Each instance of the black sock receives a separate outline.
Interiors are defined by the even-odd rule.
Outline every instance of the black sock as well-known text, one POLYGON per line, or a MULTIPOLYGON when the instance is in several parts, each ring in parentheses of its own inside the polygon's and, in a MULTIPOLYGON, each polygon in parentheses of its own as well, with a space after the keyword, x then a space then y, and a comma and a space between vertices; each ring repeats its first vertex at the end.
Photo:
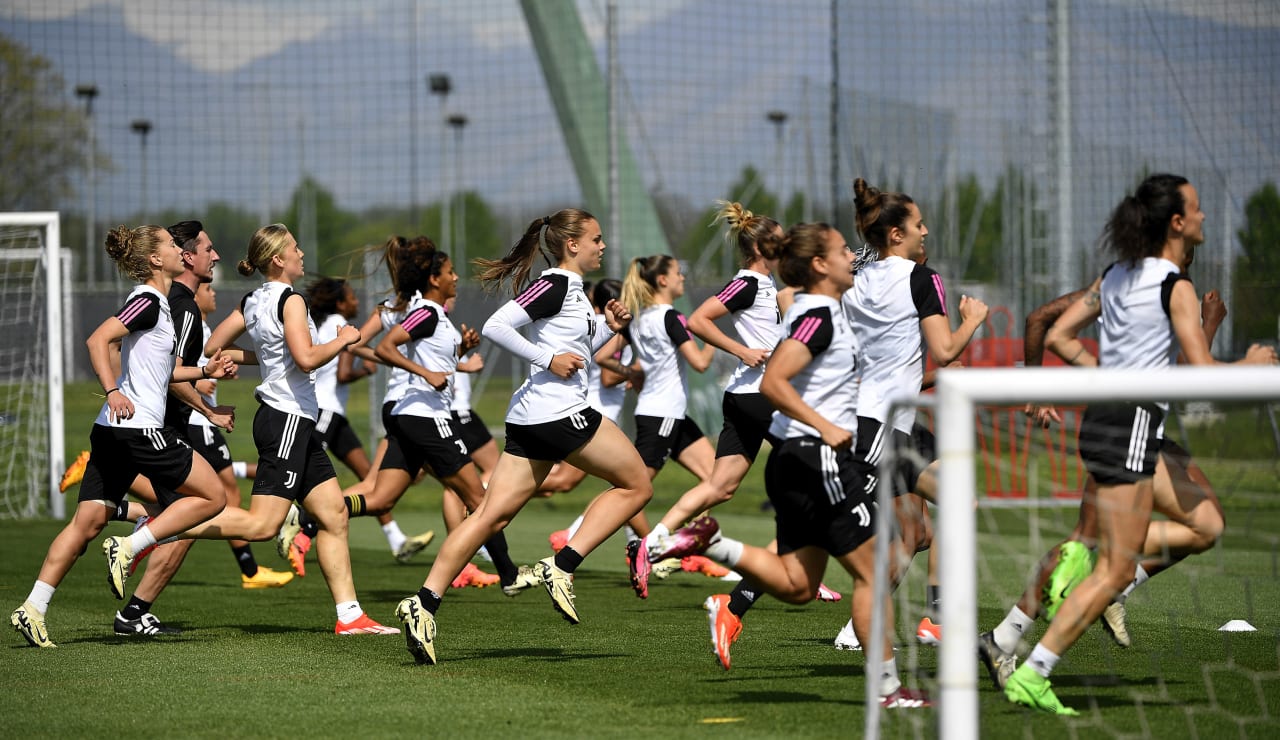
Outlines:
POLYGON ((349 517, 357 517, 365 515, 366 511, 366 499, 364 495, 349 495, 344 497, 344 500, 349 513, 349 517))
POLYGON ((302 533, 311 538, 315 538, 318 533, 319 526, 317 521, 311 517, 309 513, 301 507, 299 507, 299 522, 302 533))
POLYGON ((442 601, 442 597, 438 594, 424 586, 418 592, 419 598, 425 610, 434 616, 438 610, 442 601))
POLYGON ((940 586, 931 585, 927 585, 926 592, 927 609, 931 612, 933 619, 939 618, 940 612, 940 586))
POLYGON ((249 545, 239 547, 232 547, 232 552, 243 575, 250 578, 254 577, 258 571, 258 566, 249 545))
POLYGON ((572 573, 580 566, 585 558, 571 547, 565 546, 554 556, 554 563, 557 568, 568 573, 572 573))
POLYGON ((740 618, 751 608, 762 593, 751 581, 744 579, 735 586, 731 593, 728 608, 731 613, 740 618))
POLYGON ((141 599, 136 596, 131 596, 130 600, 124 608, 120 611, 122 617, 129 620, 136 620, 148 612, 152 603, 141 599))
POLYGON ((127 519, 129 507, 128 501, 122 501, 121 503, 117 504, 116 509, 111 520, 118 521, 129 521, 127 519))
POLYGON ((501 585, 510 585, 514 583, 518 574, 518 569, 509 556, 508 546, 504 533, 500 531, 487 540, 484 544, 500 577, 501 585))

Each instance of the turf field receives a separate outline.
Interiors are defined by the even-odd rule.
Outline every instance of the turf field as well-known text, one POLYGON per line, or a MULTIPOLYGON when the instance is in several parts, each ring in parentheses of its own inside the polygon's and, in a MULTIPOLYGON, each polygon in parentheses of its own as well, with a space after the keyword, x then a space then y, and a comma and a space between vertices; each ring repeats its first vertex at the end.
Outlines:
MULTIPOLYGON (((226 545, 200 543, 153 611, 186 633, 175 639, 116 638, 110 628, 115 608, 96 544, 60 587, 47 620, 57 650, 33 650, 11 631, 0 646, 8 689, 0 700, 0 734, 6 737, 147 734, 157 736, 283 736, 634 737, 850 737, 862 734, 862 654, 834 651, 830 642, 848 617, 847 602, 793 607, 765 599, 750 613, 729 674, 711 656, 702 599, 727 585, 684 572, 652 586, 648 601, 637 600, 627 585, 621 538, 615 536, 580 568, 575 588, 583 624, 572 628, 554 612, 545 594, 534 590, 511 600, 494 587, 448 593, 439 615, 438 666, 416 666, 398 636, 335 637, 333 607, 313 560, 307 577, 276 591, 244 591, 226 545)), ((1222 464, 1208 473, 1219 480, 1247 467, 1249 483, 1224 492, 1229 529, 1220 547, 1157 577, 1128 601, 1134 648, 1121 652, 1095 626, 1064 660, 1053 678, 1060 698, 1084 712, 1076 721, 1034 715, 1008 704, 978 674, 984 737, 1116 734, 1161 737, 1274 737, 1280 734, 1280 561, 1280 500, 1265 467, 1222 464), (1219 633, 1217 627, 1235 617, 1251 621, 1257 633, 1219 633)), ((983 511, 981 515, 980 624, 998 623, 1036 555, 1074 522, 1072 512, 983 511)), ((439 539, 410 566, 395 564, 373 519, 352 524, 352 559, 362 604, 376 619, 394 625, 393 606, 423 580, 439 539)), ((24 599, 59 522, 0 522, 0 604, 6 613, 24 599)), ((516 562, 530 562, 547 554, 546 533, 566 526, 597 488, 587 483, 577 492, 531 503, 507 531, 516 562)), ((717 514, 725 528, 745 541, 766 542, 772 534, 757 470, 736 499, 717 514)), ((424 483, 408 493, 395 512, 406 533, 441 528, 438 488, 424 483)), ((937 664, 934 650, 909 644, 917 613, 904 618, 899 663, 906 681, 930 688, 937 664)), ((886 717, 885 735, 937 734, 932 710, 886 717)), ((692 480, 682 471, 670 468, 659 477, 651 514, 665 508, 692 480)), ((86 434, 92 415, 71 394, 89 395, 81 388, 68 394, 68 436, 86 434)), ((924 561, 920 558, 903 590, 915 610, 923 593, 924 561)), ((249 457, 249 402, 243 402, 242 430, 231 436, 237 458, 249 457)), ((261 564, 284 569, 269 543, 254 546, 261 564)), ((826 583, 848 592, 849 577, 830 569, 826 583)), ((490 424, 500 422, 501 412, 481 407, 490 424)))

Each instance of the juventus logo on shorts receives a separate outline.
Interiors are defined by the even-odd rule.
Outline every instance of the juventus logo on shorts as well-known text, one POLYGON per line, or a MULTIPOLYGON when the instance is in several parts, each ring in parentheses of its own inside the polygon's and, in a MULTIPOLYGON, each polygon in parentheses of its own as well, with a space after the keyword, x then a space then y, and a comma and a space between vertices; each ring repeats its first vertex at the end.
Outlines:
POLYGON ((574 429, 579 430, 585 430, 588 426, 587 420, 583 417, 581 413, 574 413, 568 418, 574 429))
POLYGON ((286 489, 290 489, 294 488, 297 482, 297 474, 293 471, 287 471, 284 485, 286 489))
POLYGON ((871 522, 871 517, 867 506, 865 503, 861 503, 852 509, 850 513, 858 515, 859 521, 859 527, 867 527, 871 522))

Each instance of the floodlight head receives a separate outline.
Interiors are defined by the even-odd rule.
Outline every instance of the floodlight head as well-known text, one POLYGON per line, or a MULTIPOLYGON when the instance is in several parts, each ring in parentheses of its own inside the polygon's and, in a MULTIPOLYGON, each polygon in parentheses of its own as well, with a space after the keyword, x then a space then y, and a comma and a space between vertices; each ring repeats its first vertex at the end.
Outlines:
POLYGON ((131 129, 145 138, 146 136, 152 128, 152 124, 149 120, 143 119, 137 119, 132 122, 131 129))
POLYGON ((91 101, 100 93, 96 85, 92 84, 81 84, 76 86, 75 93, 78 97, 86 98, 91 101))
POLYGON ((766 117, 772 123, 778 125, 784 124, 788 118, 788 114, 784 111, 775 109, 767 112, 766 117))
POLYGON ((429 90, 432 94, 436 94, 446 96, 451 92, 452 86, 450 76, 444 73, 433 73, 428 76, 428 82, 429 90))
POLYGON ((463 129, 468 123, 468 117, 463 114, 452 114, 447 117, 446 121, 449 126, 456 129, 463 129))

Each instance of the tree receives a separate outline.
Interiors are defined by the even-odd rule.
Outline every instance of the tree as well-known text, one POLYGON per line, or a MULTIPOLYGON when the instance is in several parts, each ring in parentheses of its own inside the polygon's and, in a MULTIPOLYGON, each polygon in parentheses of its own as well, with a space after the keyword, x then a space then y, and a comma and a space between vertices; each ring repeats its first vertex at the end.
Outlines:
POLYGON ((65 200, 75 195, 74 182, 88 164, 88 126, 85 114, 67 95, 64 82, 47 59, 35 54, 7 37, 0 36, 0 211, 65 210, 65 200))
POLYGON ((345 236, 360 221, 356 215, 339 207, 332 193, 309 175, 303 178, 291 197, 289 206, 281 219, 298 240, 299 244, 316 274, 326 274, 345 270, 348 266, 347 253, 359 246, 345 242, 345 236))
POLYGON ((1249 197, 1244 207, 1245 225, 1237 234, 1244 253, 1237 261, 1235 276, 1235 297, 1231 312, 1234 323, 1234 336, 1246 344, 1256 341, 1277 339, 1277 322, 1280 315, 1280 251, 1276 248, 1280 241, 1280 196, 1274 183, 1267 183, 1249 197))

